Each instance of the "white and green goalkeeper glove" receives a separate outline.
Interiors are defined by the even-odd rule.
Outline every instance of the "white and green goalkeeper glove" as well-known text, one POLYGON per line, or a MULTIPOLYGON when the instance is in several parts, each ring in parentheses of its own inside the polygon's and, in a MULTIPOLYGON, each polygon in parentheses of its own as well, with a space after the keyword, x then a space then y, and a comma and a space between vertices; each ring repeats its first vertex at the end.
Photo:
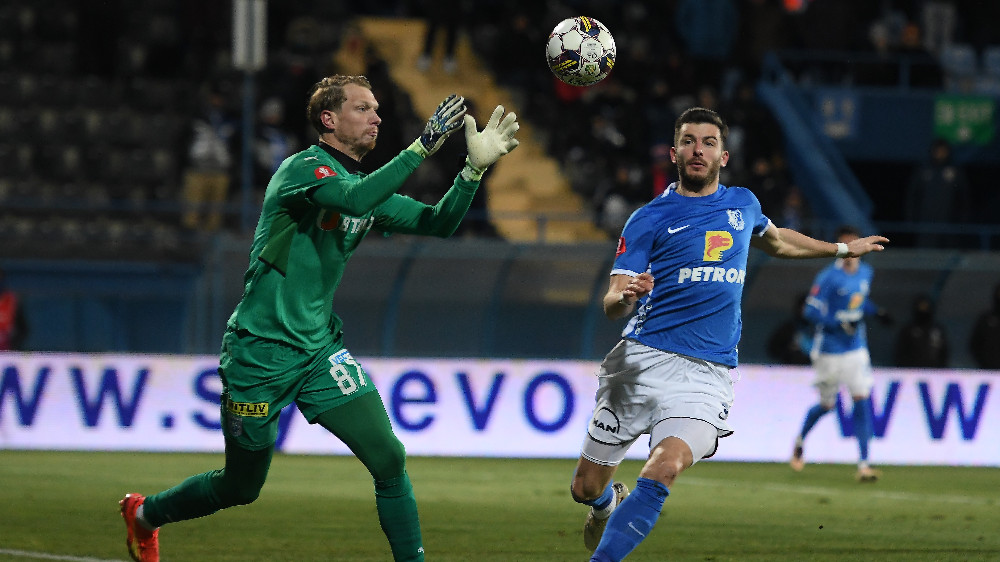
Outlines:
POLYGON ((505 108, 498 104, 481 133, 477 131, 475 119, 470 115, 465 115, 465 133, 468 153, 466 164, 461 173, 463 179, 474 181, 480 180, 488 167, 494 163, 502 156, 508 153, 518 146, 520 142, 513 137, 519 128, 515 113, 511 112, 501 119, 505 108))
POLYGON ((421 136, 412 143, 408 148, 426 158, 436 152, 443 144, 447 137, 463 125, 462 117, 466 115, 466 108, 464 104, 464 98, 455 94, 451 94, 437 107, 434 113, 427 122, 421 136))

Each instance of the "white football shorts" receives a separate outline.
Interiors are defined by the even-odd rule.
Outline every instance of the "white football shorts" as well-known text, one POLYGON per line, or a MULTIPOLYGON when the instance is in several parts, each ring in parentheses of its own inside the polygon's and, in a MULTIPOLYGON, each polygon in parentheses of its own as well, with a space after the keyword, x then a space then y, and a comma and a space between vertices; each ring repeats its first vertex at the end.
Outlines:
POLYGON ((813 384, 819 391, 821 405, 831 409, 835 403, 838 390, 841 385, 845 386, 852 396, 869 397, 874 383, 869 351, 864 347, 844 353, 818 353, 813 356, 812 363, 815 373, 815 379, 813 384))
POLYGON ((677 436, 691 447, 695 462, 716 453, 718 438, 733 434, 727 422, 734 398, 733 383, 727 366, 653 348, 629 339, 622 339, 606 356, 598 372, 599 382, 594 410, 582 448, 583 457, 598 464, 612 466, 620 464, 632 444, 643 434, 650 434, 650 449, 667 437, 677 436))

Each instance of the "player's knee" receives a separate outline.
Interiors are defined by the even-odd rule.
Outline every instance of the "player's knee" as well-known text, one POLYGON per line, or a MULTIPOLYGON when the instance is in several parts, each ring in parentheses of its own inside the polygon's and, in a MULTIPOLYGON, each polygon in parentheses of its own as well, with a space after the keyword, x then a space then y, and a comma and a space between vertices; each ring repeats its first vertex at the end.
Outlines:
POLYGON ((670 458, 668 459, 662 459, 654 465, 648 465, 644 467, 640 473, 640 476, 661 482, 665 485, 670 486, 679 475, 690 465, 679 458, 670 458))
POLYGON ((403 444, 397 439, 379 451, 378 457, 374 459, 367 465, 372 476, 377 481, 389 480, 401 476, 405 471, 406 456, 403 444))
POLYGON ((577 503, 584 503, 600 497, 608 483, 585 478, 580 476, 576 476, 571 483, 570 489, 572 497, 577 503))
POLYGON ((247 505, 257 500, 260 494, 260 488, 252 488, 248 489, 240 489, 233 497, 234 505, 247 505))
POLYGON ((262 486, 246 485, 240 485, 238 486, 230 486, 219 490, 219 497, 222 503, 225 507, 229 507, 243 505, 247 505, 255 501, 259 497, 262 486))

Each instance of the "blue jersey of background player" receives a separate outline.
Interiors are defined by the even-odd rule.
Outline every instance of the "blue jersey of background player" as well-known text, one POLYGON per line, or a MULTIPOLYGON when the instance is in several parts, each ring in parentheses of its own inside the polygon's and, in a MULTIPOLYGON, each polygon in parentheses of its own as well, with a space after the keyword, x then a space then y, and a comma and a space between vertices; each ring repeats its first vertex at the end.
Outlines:
POLYGON ((845 269, 843 260, 839 260, 821 271, 816 278, 806 301, 805 317, 817 327, 813 347, 816 353, 842 353, 867 347, 865 316, 877 314, 879 308, 868 299, 874 268, 863 262, 858 262, 856 271, 849 271, 845 269))
MULTIPOLYGON (((819 401, 807 411, 799 433, 796 437, 790 466, 800 472, 806 463, 803 458, 804 440, 820 418, 834 407, 841 387, 846 388, 853 400, 852 418, 854 435, 858 442, 859 458, 856 478, 863 482, 876 481, 880 473, 869 466, 869 442, 872 432, 872 410, 870 395, 874 382, 864 319, 866 315, 876 315, 888 323, 888 315, 868 299, 874 270, 856 257, 844 257, 825 268, 817 275, 807 299, 804 314, 807 320, 815 325, 815 338, 810 357, 815 375, 814 385, 819 393, 819 401)), ((847 243, 858 238, 860 234, 852 227, 842 227, 837 234, 839 242, 847 243)))
POLYGON ((640 302, 636 312, 624 329, 623 336, 660 350, 669 351, 733 367, 737 365, 737 346, 741 332, 741 301, 751 237, 760 236, 771 223, 763 213, 756 197, 747 188, 720 186, 715 193, 702 197, 685 197, 675 192, 676 184, 671 184, 661 196, 636 211, 625 225, 611 274, 623 274, 635 277, 648 270, 657 281, 654 290, 640 302))

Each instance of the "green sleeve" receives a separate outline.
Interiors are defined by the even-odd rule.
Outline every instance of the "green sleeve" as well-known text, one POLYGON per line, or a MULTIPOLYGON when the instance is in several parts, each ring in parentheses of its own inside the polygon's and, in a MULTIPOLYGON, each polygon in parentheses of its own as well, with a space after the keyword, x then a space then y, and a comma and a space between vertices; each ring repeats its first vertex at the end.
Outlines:
POLYGON ((377 208, 375 214, 375 227, 387 232, 435 236, 445 238, 453 234, 466 214, 479 185, 479 181, 467 181, 457 177, 453 185, 434 206, 427 205, 405 196, 396 194, 391 196, 388 200, 377 208))
POLYGON ((410 150, 403 150, 402 152, 376 171, 359 179, 351 180, 337 176, 327 178, 312 192, 312 200, 321 207, 340 211, 353 216, 361 216, 373 209, 396 192, 423 160, 420 156, 410 150))

